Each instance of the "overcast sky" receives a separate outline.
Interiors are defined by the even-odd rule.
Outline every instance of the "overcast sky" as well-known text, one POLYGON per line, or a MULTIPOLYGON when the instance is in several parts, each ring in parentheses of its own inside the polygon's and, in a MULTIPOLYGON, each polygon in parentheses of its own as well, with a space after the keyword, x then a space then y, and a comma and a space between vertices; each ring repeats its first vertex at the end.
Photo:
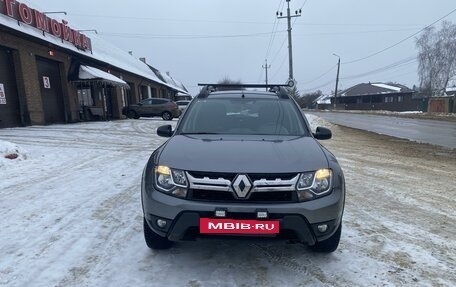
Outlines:
MULTIPOLYGON (((39 9, 49 11, 66 11, 70 25, 84 29, 96 29, 101 37, 126 51, 132 51, 135 57, 146 57, 149 63, 164 72, 168 71, 194 94, 198 91, 196 84, 200 82, 215 82, 226 77, 246 83, 265 82, 265 72, 262 68, 266 58, 271 66, 269 70, 269 82, 284 83, 288 77, 288 52, 286 19, 282 19, 274 26, 278 9, 286 15, 286 2, 282 0, 223 0, 170 0, 166 1, 146 0, 129 1, 87 0, 72 1, 66 0, 28 0, 39 9)), ((291 0, 290 7, 293 12, 302 8, 302 16, 294 19, 293 36, 294 76, 302 93, 319 89, 326 93, 334 90, 336 74, 337 54, 341 56, 340 87, 347 88, 361 82, 394 81, 411 87, 418 83, 416 58, 417 53, 413 38, 377 55, 352 63, 347 63, 373 54, 409 36, 455 9, 456 0, 291 0), (390 64, 395 64, 394 68, 385 70, 390 64), (363 75, 377 69, 381 71, 363 75)), ((456 12, 445 18, 456 24, 456 12)))

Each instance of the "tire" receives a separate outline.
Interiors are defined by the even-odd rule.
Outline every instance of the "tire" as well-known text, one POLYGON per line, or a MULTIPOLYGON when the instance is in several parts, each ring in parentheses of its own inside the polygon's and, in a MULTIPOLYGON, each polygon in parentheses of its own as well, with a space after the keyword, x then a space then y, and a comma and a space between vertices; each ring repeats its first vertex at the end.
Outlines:
POLYGON ((152 230, 150 228, 147 223, 145 218, 144 217, 143 222, 144 236, 146 244, 149 248, 154 249, 167 249, 171 247, 173 242, 169 241, 166 237, 163 237, 157 234, 152 230))
POLYGON ((139 117, 139 115, 133 110, 129 110, 127 113, 127 117, 130 118, 138 119, 139 117))
POLYGON ((323 241, 319 242, 318 242, 314 245, 310 247, 313 251, 317 252, 326 253, 330 253, 335 251, 338 247, 340 240, 342 227, 342 223, 341 222, 338 228, 334 234, 329 238, 323 241))
POLYGON ((164 120, 168 120, 168 121, 173 119, 173 117, 171 113, 167 111, 166 111, 162 113, 162 119, 164 120))

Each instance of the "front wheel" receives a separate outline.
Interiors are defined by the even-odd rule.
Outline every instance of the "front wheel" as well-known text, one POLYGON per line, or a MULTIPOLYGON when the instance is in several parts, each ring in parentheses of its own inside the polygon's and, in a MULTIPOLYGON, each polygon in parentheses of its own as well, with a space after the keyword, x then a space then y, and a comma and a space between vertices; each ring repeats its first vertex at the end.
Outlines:
POLYGON ((165 112, 163 112, 162 115, 162 119, 165 120, 172 120, 173 117, 171 113, 167 111, 165 112))
POLYGON ((139 119, 139 115, 133 110, 129 110, 127 113, 127 116, 128 118, 139 119))
POLYGON ((314 245, 310 247, 313 251, 325 253, 330 253, 335 251, 338 247, 340 241, 342 225, 342 221, 334 234, 329 238, 320 242, 318 242, 314 245))
POLYGON ((146 244, 149 248, 154 249, 167 249, 171 247, 173 242, 169 241, 166 237, 163 237, 155 233, 148 225, 145 218, 144 217, 143 222, 144 236, 146 244))

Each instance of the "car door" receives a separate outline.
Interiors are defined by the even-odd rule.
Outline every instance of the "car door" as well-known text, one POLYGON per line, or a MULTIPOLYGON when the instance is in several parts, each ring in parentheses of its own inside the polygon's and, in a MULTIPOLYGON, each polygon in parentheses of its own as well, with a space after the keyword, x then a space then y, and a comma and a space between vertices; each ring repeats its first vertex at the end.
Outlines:
POLYGON ((152 99, 148 99, 141 101, 141 105, 139 107, 139 114, 142 116, 149 116, 153 114, 153 108, 152 99))
POLYGON ((164 99, 153 99, 154 113, 155 116, 160 116, 163 112, 167 110, 167 106, 168 100, 164 99))

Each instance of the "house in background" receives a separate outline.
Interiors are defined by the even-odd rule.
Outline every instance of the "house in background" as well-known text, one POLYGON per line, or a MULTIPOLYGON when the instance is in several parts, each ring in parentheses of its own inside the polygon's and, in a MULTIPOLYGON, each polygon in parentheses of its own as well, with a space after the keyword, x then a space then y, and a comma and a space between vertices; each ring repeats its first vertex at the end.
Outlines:
POLYGON ((322 95, 316 99, 312 102, 312 108, 320 110, 325 110, 330 109, 333 107, 331 103, 331 95, 322 95))
POLYGON ((336 103, 336 109, 349 110, 377 110, 400 111, 418 111, 422 110, 421 100, 413 98, 415 92, 409 88, 403 85, 392 83, 384 83, 379 82, 375 83, 364 83, 358 84, 337 94, 337 97, 332 97, 331 100, 332 104, 336 103))

